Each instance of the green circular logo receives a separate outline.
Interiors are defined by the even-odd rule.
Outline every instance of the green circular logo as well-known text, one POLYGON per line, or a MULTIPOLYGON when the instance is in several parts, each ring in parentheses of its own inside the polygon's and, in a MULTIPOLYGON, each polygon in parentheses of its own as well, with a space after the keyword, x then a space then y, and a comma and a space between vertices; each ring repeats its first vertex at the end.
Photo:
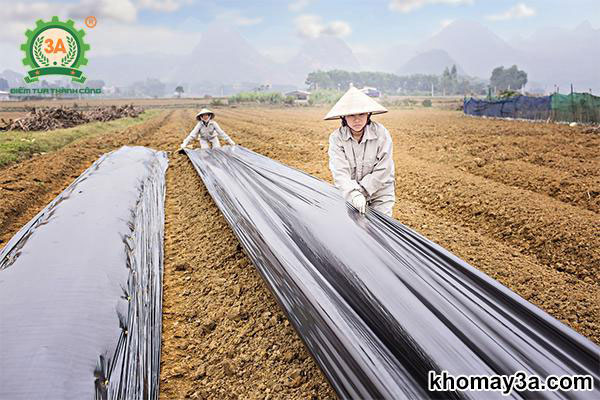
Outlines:
POLYGON ((55 16, 48 22, 38 20, 34 29, 25 31, 27 41, 20 47, 25 53, 23 64, 32 68, 24 78, 27 83, 36 82, 41 75, 63 75, 70 76, 74 82, 84 83, 86 79, 80 70, 81 65, 87 65, 88 61, 84 53, 89 50, 90 46, 84 42, 85 31, 75 29, 73 19, 62 22, 55 16))

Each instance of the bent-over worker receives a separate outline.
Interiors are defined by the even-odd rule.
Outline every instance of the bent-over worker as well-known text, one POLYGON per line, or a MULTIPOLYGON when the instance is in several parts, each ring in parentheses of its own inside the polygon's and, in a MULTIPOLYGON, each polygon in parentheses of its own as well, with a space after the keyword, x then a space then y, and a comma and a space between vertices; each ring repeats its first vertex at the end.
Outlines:
POLYGON ((214 112, 208 109, 204 108, 195 116, 198 122, 193 129, 184 140, 180 147, 180 153, 185 148, 189 146, 190 142, 197 138, 199 139, 201 149, 208 149, 209 147, 216 148, 221 147, 219 140, 219 138, 225 141, 230 145, 235 145, 235 143, 220 127, 216 121, 214 121, 214 112))
POLYGON ((343 197, 355 207, 363 215, 366 211, 367 205, 391 217, 393 206, 395 202, 395 191, 394 164, 392 154, 392 139, 387 129, 381 124, 371 120, 371 115, 384 113, 388 110, 353 86, 339 100, 323 119, 328 120, 341 118, 341 126, 330 135, 328 152, 329 158, 329 167, 333 176, 335 186, 341 190, 343 197))

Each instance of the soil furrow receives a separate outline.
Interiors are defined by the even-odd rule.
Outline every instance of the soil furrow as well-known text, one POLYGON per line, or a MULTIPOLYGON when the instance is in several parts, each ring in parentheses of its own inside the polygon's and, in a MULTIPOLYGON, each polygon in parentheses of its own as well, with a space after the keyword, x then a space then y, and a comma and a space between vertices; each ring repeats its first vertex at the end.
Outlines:
POLYGON ((161 399, 201 398, 224 399, 249 398, 335 398, 334 393, 280 309, 256 270, 242 251, 238 242, 190 163, 185 156, 173 156, 167 178, 167 190, 165 240, 164 318, 161 381, 161 399))
POLYGON ((0 170, 0 182, 4 182, 0 188, 0 197, 4 198, 0 206, 0 245, 7 240, 63 190, 101 155, 127 144, 135 143, 144 137, 152 134, 172 116, 172 111, 157 116, 139 125, 135 125, 118 131, 111 131, 88 138, 81 138, 58 150, 19 163, 0 170))

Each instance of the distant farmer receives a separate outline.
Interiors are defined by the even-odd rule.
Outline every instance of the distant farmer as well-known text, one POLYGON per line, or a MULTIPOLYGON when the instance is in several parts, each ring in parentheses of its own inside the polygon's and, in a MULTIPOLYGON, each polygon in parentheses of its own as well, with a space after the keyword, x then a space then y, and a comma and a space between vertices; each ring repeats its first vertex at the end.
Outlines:
POLYGON ((194 139, 198 138, 201 149, 208 149, 210 142, 210 147, 214 148, 221 147, 219 140, 219 138, 225 141, 230 145, 235 145, 235 143, 220 127, 217 122, 213 120, 215 113, 208 109, 204 108, 195 116, 198 122, 193 129, 185 139, 181 145, 180 149, 180 153, 183 153, 183 149, 187 147, 194 139))
POLYGON ((340 189, 344 198, 354 206, 360 213, 365 214, 367 205, 391 217, 395 198, 394 164, 392 156, 392 139, 387 129, 381 124, 371 120, 371 115, 384 113, 388 110, 353 86, 339 100, 323 119, 328 120, 341 118, 341 126, 330 135, 329 142, 329 167, 333 176, 335 186, 340 189))

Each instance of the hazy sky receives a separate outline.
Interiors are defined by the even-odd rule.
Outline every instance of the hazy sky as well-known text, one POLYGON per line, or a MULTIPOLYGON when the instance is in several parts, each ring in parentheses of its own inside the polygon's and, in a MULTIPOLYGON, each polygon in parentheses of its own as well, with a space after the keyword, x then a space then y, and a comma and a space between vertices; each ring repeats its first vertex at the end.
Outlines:
POLYGON ((305 39, 322 35, 335 35, 341 37, 356 51, 385 48, 395 44, 419 42, 434 34, 453 20, 464 19, 479 21, 500 36, 508 40, 519 35, 527 36, 544 27, 574 28, 587 19, 595 29, 600 28, 600 0, 384 0, 354 1, 299 0, 283 1, 144 0, 14 1, 0 0, 0 70, 5 68, 20 69, 21 52, 19 46, 24 40, 24 30, 32 27, 37 19, 49 20, 53 15, 74 18, 78 27, 84 28, 83 17, 93 14, 99 22, 95 28, 86 30, 93 54, 103 55, 127 52, 142 53, 157 51, 163 53, 185 53, 198 42, 199 34, 212 24, 233 27, 260 50, 278 61, 283 61, 292 56, 305 39))

